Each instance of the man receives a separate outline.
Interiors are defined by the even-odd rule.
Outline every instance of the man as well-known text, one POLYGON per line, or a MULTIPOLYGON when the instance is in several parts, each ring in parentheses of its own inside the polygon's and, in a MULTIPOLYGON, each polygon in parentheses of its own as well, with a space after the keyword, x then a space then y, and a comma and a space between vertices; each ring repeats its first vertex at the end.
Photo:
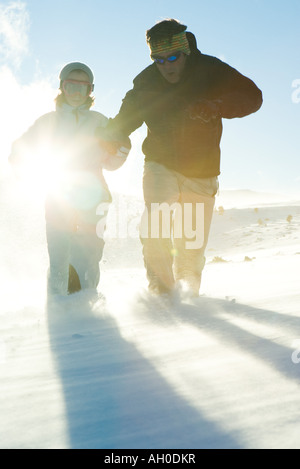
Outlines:
POLYGON ((222 132, 222 118, 243 117, 257 111, 262 105, 262 93, 253 82, 228 65, 216 58, 203 54, 198 50, 194 35, 186 30, 186 26, 173 19, 169 19, 160 22, 146 32, 146 36, 153 62, 134 79, 134 88, 127 93, 117 116, 109 122, 101 137, 111 144, 115 141, 120 141, 146 122, 148 133, 142 147, 145 158, 143 185, 145 204, 141 225, 141 237, 144 259, 150 290, 158 294, 171 292, 177 283, 184 283, 194 296, 199 294, 202 271, 205 263, 205 250, 207 243, 220 171, 220 143, 222 132), (169 230, 166 214, 168 206, 173 212, 173 231, 169 230), (191 243, 192 235, 196 238, 191 243), (159 227, 152 225, 160 223, 159 227))

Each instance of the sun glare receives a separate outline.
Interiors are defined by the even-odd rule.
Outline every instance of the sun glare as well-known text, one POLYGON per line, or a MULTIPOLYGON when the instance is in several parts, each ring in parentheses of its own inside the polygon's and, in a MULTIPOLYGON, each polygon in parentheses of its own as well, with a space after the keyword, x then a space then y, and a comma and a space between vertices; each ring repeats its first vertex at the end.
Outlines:
POLYGON ((68 151, 64 149, 41 147, 37 152, 35 158, 28 158, 20 169, 20 189, 27 197, 36 201, 44 201, 48 195, 76 209, 83 210, 88 210, 98 205, 100 201, 106 197, 106 191, 97 175, 85 170, 77 169, 70 170, 69 164, 72 159, 72 150, 68 151))
POLYGON ((24 162, 17 171, 17 175, 21 184, 20 185, 21 190, 26 193, 29 197, 39 198, 44 197, 48 192, 53 190, 58 187, 63 176, 63 170, 62 161, 57 154, 54 159, 50 150, 46 148, 42 148, 36 153, 36 157, 33 159, 31 154, 28 158, 24 157, 24 162))

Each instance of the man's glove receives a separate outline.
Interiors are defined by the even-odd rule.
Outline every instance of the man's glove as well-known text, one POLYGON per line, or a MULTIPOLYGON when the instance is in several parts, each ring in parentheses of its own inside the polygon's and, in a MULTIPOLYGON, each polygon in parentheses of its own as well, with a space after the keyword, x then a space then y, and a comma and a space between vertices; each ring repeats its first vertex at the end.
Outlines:
POLYGON ((117 156, 127 158, 131 148, 131 143, 129 137, 125 137, 108 131, 104 128, 100 127, 96 129, 95 134, 99 142, 99 145, 112 156, 117 156))
POLYGON ((199 99, 194 103, 189 106, 188 111, 189 117, 194 120, 199 119, 205 123, 209 123, 213 119, 220 117, 220 110, 218 101, 211 101, 204 99, 199 99))

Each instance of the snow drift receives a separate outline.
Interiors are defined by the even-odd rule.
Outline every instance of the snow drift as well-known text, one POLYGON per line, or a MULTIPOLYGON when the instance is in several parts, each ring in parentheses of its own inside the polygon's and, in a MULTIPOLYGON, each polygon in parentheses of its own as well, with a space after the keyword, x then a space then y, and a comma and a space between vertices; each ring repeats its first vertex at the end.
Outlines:
MULTIPOLYGON (((48 261, 45 240, 42 202, 17 195, 12 181, 1 180, 1 231, 0 378, 1 382, 0 403, 0 448, 166 448, 170 449, 199 448, 299 448, 300 335, 299 287, 300 269, 300 205, 295 202, 241 203, 241 197, 235 192, 237 204, 217 200, 200 298, 192 300, 187 297, 175 298, 171 303, 149 297, 146 292, 146 282, 139 239, 134 234, 143 204, 134 198, 121 198, 128 209, 128 224, 134 235, 115 238, 108 232, 99 288, 100 298, 93 302, 86 291, 65 298, 47 301, 45 281, 48 261)), ((122 202, 115 196, 116 206, 122 202)))

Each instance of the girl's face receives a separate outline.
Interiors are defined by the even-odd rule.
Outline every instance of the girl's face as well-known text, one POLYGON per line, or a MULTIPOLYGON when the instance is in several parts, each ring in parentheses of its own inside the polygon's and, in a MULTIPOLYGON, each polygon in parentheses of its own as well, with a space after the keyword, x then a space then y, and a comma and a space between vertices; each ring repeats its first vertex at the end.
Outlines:
POLYGON ((72 71, 68 76, 63 85, 64 89, 64 93, 66 101, 70 106, 74 107, 78 107, 84 104, 90 94, 91 90, 91 83, 89 82, 89 78, 87 74, 83 71, 78 70, 76 71, 72 71), (72 81, 76 86, 76 82, 79 82, 84 85, 85 82, 88 86, 87 87, 83 86, 78 87, 74 86, 72 91, 72 86, 69 85, 68 84, 68 80, 71 80, 71 85, 72 85, 72 81), (86 87, 87 93, 82 95, 82 90, 85 90, 86 87), (68 92, 69 87, 70 91, 68 92))

